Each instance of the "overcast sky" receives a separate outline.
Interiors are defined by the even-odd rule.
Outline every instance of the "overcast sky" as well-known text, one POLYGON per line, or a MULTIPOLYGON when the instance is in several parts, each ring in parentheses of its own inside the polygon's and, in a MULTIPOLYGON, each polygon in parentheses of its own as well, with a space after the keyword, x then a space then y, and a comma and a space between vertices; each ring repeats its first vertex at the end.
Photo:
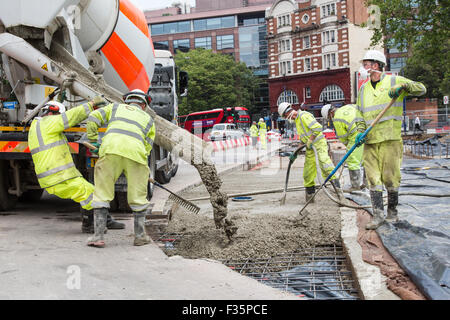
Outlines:
MULTIPOLYGON (((177 2, 181 2, 183 1, 171 0, 129 0, 142 10, 148 10, 161 9, 169 7, 171 7, 172 3, 177 2)), ((195 6, 195 0, 187 0, 187 2, 191 4, 191 8, 195 6)))

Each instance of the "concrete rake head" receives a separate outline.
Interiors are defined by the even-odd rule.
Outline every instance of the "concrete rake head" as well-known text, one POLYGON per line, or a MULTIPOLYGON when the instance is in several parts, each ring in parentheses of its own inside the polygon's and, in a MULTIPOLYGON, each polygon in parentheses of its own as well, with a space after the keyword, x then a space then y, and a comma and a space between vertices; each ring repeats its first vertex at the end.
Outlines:
POLYGON ((169 195, 169 199, 177 203, 181 206, 188 210, 190 212, 197 214, 200 210, 200 208, 191 202, 176 195, 172 193, 169 195))

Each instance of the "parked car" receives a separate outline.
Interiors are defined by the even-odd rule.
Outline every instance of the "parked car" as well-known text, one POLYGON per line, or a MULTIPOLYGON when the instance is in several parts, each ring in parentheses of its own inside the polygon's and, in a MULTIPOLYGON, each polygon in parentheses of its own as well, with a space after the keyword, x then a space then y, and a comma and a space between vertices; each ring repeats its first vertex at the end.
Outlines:
POLYGON ((221 124, 215 124, 212 129, 210 137, 211 142, 212 141, 219 141, 223 140, 236 139, 244 137, 244 132, 240 129, 237 128, 235 124, 229 124, 223 123, 221 124))

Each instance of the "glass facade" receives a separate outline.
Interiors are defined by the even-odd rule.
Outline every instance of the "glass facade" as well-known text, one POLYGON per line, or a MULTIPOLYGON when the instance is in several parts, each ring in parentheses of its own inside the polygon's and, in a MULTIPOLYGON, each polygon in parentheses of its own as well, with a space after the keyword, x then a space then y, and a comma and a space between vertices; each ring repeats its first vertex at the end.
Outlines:
POLYGON ((199 38, 195 38, 195 45, 194 43, 195 48, 201 48, 208 49, 212 49, 211 41, 211 37, 203 37, 199 38))
POLYGON ((173 40, 173 44, 174 52, 176 53, 177 50, 179 50, 183 52, 188 52, 190 48, 190 40, 188 39, 180 39, 176 40, 173 40))
POLYGON ((230 34, 232 35, 227 35, 217 36, 216 41, 217 39, 217 50, 220 50, 230 48, 234 48, 234 35, 230 34))
POLYGON ((252 68, 255 75, 261 75, 268 76, 267 45, 267 40, 265 39, 266 29, 265 25, 260 26, 240 27, 239 30, 239 35, 240 61, 244 62, 248 67, 252 68))
POLYGON ((153 41, 154 49, 161 50, 169 50, 169 41, 155 41, 154 43, 153 41))
POLYGON ((157 24, 151 25, 151 34, 154 35, 168 34, 184 32, 190 32, 191 30, 191 22, 189 21, 178 21, 180 22, 176 22, 157 24))
POLYGON ((215 29, 230 28, 235 27, 235 17, 233 16, 223 16, 225 17, 220 17, 204 19, 198 19, 193 21, 193 27, 194 31, 211 30, 215 29))

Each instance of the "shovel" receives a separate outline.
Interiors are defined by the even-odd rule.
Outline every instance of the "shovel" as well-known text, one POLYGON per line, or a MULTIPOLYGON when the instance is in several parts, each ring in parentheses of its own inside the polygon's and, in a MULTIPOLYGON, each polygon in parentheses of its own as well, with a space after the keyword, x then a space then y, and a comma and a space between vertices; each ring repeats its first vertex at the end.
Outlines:
MULTIPOLYGON (((280 205, 284 205, 285 203, 287 192, 288 187, 288 183, 290 171, 291 166, 295 160, 295 158, 292 162, 290 158, 286 175, 284 190, 282 196, 280 200, 280 205)), ((303 145, 301 145, 295 150, 293 154, 296 155, 305 147, 304 143, 303 145)))

